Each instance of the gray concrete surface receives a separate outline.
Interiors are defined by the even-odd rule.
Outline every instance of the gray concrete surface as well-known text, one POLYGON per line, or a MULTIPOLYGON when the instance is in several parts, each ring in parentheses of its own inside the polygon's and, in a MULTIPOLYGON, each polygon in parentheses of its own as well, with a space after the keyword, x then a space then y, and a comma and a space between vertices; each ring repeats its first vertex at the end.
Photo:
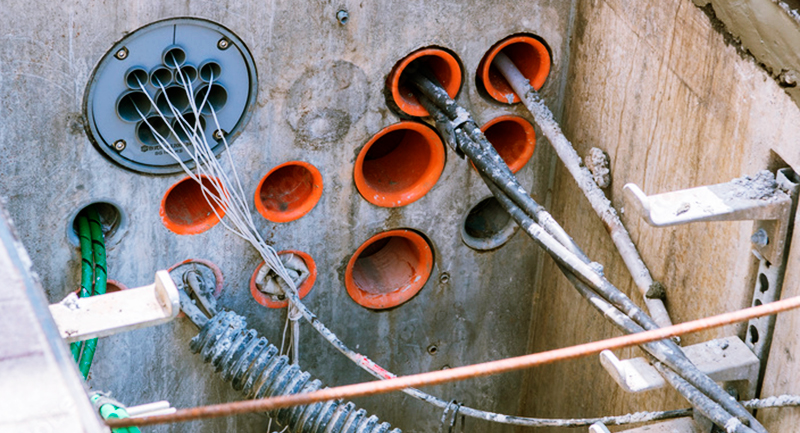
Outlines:
MULTIPOLYGON (((260 232, 279 249, 299 249, 312 254, 320 271, 316 286, 306 300, 309 307, 348 344, 398 374, 421 372, 526 353, 532 300, 541 255, 529 240, 519 234, 498 251, 478 252, 466 247, 459 236, 463 214, 489 193, 475 172, 448 150, 445 170, 435 187, 422 200, 398 209, 375 208, 358 194, 351 175, 356 152, 379 130, 399 120, 386 106, 383 91, 386 76, 397 60, 419 47, 438 45, 455 51, 463 64, 466 78, 458 99, 481 123, 506 112, 527 116, 522 107, 510 107, 487 101, 476 91, 474 75, 482 54, 493 44, 511 33, 526 32, 542 36, 552 49, 553 69, 542 91, 554 112, 561 113, 572 3, 550 0, 523 2, 425 2, 421 1, 259 2, 210 1, 160 2, 143 0, 95 2, 3 0, 0 35, 0 189, 52 303, 79 286, 79 251, 67 240, 67 228, 74 213, 90 201, 110 200, 120 205, 127 217, 127 227, 108 240, 109 276, 131 287, 152 283, 154 272, 191 257, 212 260, 222 269, 226 282, 220 305, 243 314, 260 333, 279 343, 285 312, 265 309, 252 300, 247 283, 259 260, 254 250, 219 226, 196 236, 176 236, 162 225, 158 212, 163 193, 183 176, 150 176, 133 173, 112 164, 92 147, 84 132, 82 106, 86 83, 95 64, 121 36, 155 20, 178 16, 199 16, 224 24, 245 41, 256 60, 260 87, 256 112, 231 149, 247 193, 252 195, 261 177, 275 165, 297 159, 314 163, 322 173, 325 188, 320 202, 305 218, 278 225, 256 217, 260 232), (352 302, 343 287, 343 269, 355 249, 371 235, 390 228, 414 228, 429 237, 435 249, 434 275, 418 295, 400 308, 379 312, 369 311, 352 302), (348 62, 360 78, 344 100, 320 86, 335 63, 348 62), (350 121, 325 123, 320 130, 300 122, 302 111, 346 110, 350 121), (337 22, 335 13, 345 7, 351 18, 345 26, 337 22), (435 356, 425 350, 432 343, 439 347, 435 356), (448 283, 438 283, 445 272, 450 276, 448 283)), ((176 408, 235 400, 241 397, 187 349, 195 330, 187 320, 179 320, 169 324, 101 339, 88 385, 132 406, 167 398, 176 408)), ((456 399, 474 407, 516 414, 522 374, 509 374, 425 390, 446 399, 456 399)), ((304 324, 301 343, 301 365, 330 385, 346 384, 371 378, 337 353, 304 324)), ((356 401, 367 409, 409 433, 439 430, 440 411, 399 394, 356 401)), ((262 414, 149 428, 149 432, 225 431, 264 432, 268 421, 262 414)), ((552 152, 541 140, 532 160, 518 175, 543 202, 551 177, 552 152)), ((511 427, 468 421, 469 429, 493 432, 511 431, 511 427)))

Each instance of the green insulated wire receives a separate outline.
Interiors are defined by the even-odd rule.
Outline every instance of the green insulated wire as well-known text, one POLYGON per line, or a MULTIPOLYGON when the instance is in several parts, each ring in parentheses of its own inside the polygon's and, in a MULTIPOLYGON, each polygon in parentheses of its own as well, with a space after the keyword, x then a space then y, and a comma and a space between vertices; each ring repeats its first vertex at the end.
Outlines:
MULTIPOLYGON (((79 297, 90 297, 92 292, 93 265, 92 250, 89 223, 84 212, 77 217, 78 229, 78 234, 80 246, 81 258, 81 280, 79 297)), ((71 350, 76 362, 78 362, 82 346, 82 342, 76 342, 71 344, 71 350)))
MULTIPOLYGON (((98 212, 92 207, 88 207, 87 212, 93 253, 94 267, 94 291, 93 295, 100 295, 105 294, 107 279, 106 254, 102 226, 100 221, 98 212)), ((97 338, 86 341, 79 364, 79 368, 85 379, 88 375, 89 370, 91 366, 97 343, 97 338)))

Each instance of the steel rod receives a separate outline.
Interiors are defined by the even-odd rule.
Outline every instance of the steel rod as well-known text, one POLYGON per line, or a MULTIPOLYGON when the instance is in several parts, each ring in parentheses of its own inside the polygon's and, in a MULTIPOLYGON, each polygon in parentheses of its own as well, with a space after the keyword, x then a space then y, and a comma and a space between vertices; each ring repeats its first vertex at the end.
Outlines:
POLYGON ((629 234, 609 200, 597 185, 588 169, 581 166, 579 156, 570 142, 564 135, 550 110, 536 91, 508 57, 500 51, 495 57, 493 63, 510 84, 512 88, 531 113, 535 121, 558 155, 604 224, 640 291, 653 319, 661 326, 672 324, 662 298, 647 296, 655 291, 654 280, 631 239, 629 234))
POLYGON ((604 350, 614 350, 745 321, 758 317, 775 314, 800 307, 800 296, 771 303, 644 332, 543 352, 472 365, 388 379, 324 389, 310 393, 296 394, 264 399, 235 402, 177 410, 174 414, 170 414, 130 419, 110 419, 105 422, 111 428, 160 424, 227 416, 246 413, 259 412, 331 400, 381 394, 413 387, 429 386, 514 371, 571 359, 597 354, 604 350))

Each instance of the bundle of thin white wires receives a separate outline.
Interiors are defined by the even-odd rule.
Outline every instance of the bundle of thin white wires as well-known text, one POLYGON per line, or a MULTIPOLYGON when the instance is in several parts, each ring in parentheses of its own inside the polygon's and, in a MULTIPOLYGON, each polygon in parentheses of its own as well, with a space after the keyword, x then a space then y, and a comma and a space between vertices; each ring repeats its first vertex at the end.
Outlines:
MULTIPOLYGON (((178 67, 176 76, 186 93, 192 116, 186 116, 177 109, 170 100, 163 83, 157 83, 171 113, 177 121, 175 127, 170 123, 143 83, 139 82, 139 86, 160 118, 169 127, 169 135, 164 137, 137 106, 136 109, 143 121, 149 128, 161 148, 176 161, 187 174, 200 185, 204 198, 223 226, 228 230, 251 244, 258 252, 268 267, 286 283, 283 287, 297 296, 297 288, 275 250, 265 242, 255 226, 226 138, 219 123, 215 108, 207 99, 213 87, 215 77, 211 73, 202 101, 198 104, 195 98, 193 84, 178 67), (203 110, 210 112, 215 128, 222 143, 230 166, 230 175, 223 169, 207 139, 201 120, 203 110), (170 136, 175 139, 185 154, 189 155, 194 166, 194 171, 183 161, 169 141, 170 136), (187 117, 194 118, 193 122, 188 121, 187 117)), ((297 364, 299 351, 299 327, 298 320, 301 316, 299 310, 290 300, 295 296, 290 296, 287 326, 290 320, 293 324, 291 340, 292 362, 297 364)), ((281 353, 283 353, 286 340, 286 328, 284 328, 281 353)))

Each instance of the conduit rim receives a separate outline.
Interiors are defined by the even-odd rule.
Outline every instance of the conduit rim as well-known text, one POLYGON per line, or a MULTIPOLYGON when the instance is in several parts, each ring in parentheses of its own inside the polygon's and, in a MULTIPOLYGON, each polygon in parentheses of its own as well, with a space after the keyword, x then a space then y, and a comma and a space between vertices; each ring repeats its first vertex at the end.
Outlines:
MULTIPOLYGON (((186 176, 169 187, 165 193, 162 199, 159 211, 159 215, 164 226, 173 233, 180 235, 193 235, 202 233, 209 230, 220 222, 220 217, 225 217, 225 209, 219 205, 215 206, 216 214, 209 206, 209 213, 205 216, 199 216, 199 221, 186 223, 179 222, 175 220, 174 215, 170 215, 169 203, 170 195, 180 186, 185 186, 187 182, 191 182, 198 191, 190 191, 194 194, 200 194, 200 199, 207 205, 200 184, 190 176, 186 176)), ((214 177, 206 175, 197 175, 204 184, 207 181, 211 182, 214 177)), ((213 187, 206 187, 212 191, 208 194, 213 194, 213 187)))
POLYGON ((549 50, 543 41, 531 34, 515 34, 501 40, 492 46, 484 56, 479 64, 476 75, 476 80, 478 87, 485 91, 487 95, 496 101, 505 104, 515 104, 521 101, 499 72, 491 73, 492 67, 492 62, 497 54, 512 45, 521 44, 530 46, 539 58, 535 70, 518 66, 520 70, 528 79, 535 90, 540 90, 544 84, 549 74, 552 62, 549 50))
POLYGON ((354 181, 359 192, 365 200, 377 206, 384 207, 400 207, 413 203, 427 194, 438 181, 444 169, 445 163, 445 152, 443 143, 437 132, 425 124, 413 121, 402 121, 386 127, 373 136, 359 152, 354 167, 354 181), (421 175, 407 187, 399 191, 386 191, 372 185, 365 175, 364 166, 367 154, 374 144, 388 135, 397 131, 411 131, 421 136, 423 143, 430 152, 430 159, 426 168, 421 175))
POLYGON ((308 214, 317 204, 322 197, 323 189, 323 179, 321 173, 313 164, 303 161, 295 160, 286 162, 274 167, 265 175, 261 179, 255 191, 254 198, 255 207, 259 214, 271 222, 282 223, 294 221, 308 214), (270 176, 282 169, 293 166, 300 167, 306 170, 312 180, 311 191, 302 201, 298 206, 293 209, 284 211, 270 209, 264 202, 261 197, 261 192, 270 176))
MULTIPOLYGON (((277 252, 278 256, 289 254, 295 254, 301 258, 308 268, 309 274, 305 281, 297 287, 298 296, 302 300, 311 290, 315 284, 318 273, 316 264, 311 255, 305 252, 297 250, 284 250, 277 252)), ((266 262, 262 261, 256 267, 249 281, 249 286, 251 295, 256 302, 263 306, 273 309, 278 309, 285 308, 289 305, 288 300, 280 301, 274 301, 259 290, 256 284, 256 279, 259 272, 266 262)))
POLYGON ((416 117, 424 117, 429 116, 428 111, 419 103, 414 95, 403 95, 401 92, 401 78, 406 67, 414 61, 428 56, 440 59, 442 60, 450 75, 447 83, 441 83, 451 98, 455 99, 459 92, 463 81, 463 70, 459 61, 451 52, 440 47, 432 46, 418 49, 409 54, 396 63, 392 69, 388 77, 387 82, 392 99, 397 108, 401 110, 405 114, 416 117))
POLYGON ((526 145, 521 154, 515 156, 511 161, 506 160, 506 156, 493 142, 492 144, 496 149, 508 166, 512 173, 516 173, 524 167, 532 157, 535 151, 536 139, 536 133, 533 125, 526 119, 520 116, 507 114, 495 118, 486 123, 481 127, 481 131, 486 134, 488 130, 495 126, 506 122, 510 122, 521 126, 525 134, 526 141, 526 145))
POLYGON ((353 254, 348 262, 345 272, 345 288, 353 301, 364 307, 375 310, 383 310, 399 306, 412 298, 422 289, 429 279, 432 273, 434 262, 433 250, 428 240, 416 231, 408 229, 393 229, 376 234, 363 243, 359 247, 353 254), (416 266, 412 266, 415 276, 411 282, 405 286, 396 288, 387 293, 381 294, 374 294, 361 289, 355 281, 353 274, 357 261, 365 250, 379 241, 393 237, 400 238, 409 242, 417 254, 416 266))

